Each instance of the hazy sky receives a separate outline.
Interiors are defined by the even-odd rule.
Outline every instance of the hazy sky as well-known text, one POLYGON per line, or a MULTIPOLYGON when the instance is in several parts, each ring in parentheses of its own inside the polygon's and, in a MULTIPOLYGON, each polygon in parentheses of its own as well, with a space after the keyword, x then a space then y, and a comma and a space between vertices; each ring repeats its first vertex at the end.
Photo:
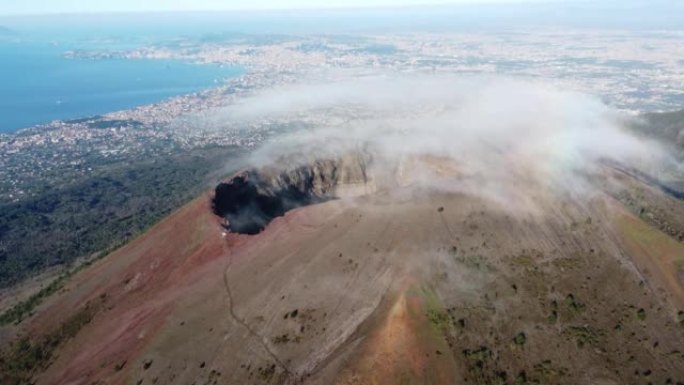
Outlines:
POLYGON ((319 8, 404 6, 421 5, 456 4, 477 4, 535 2, 549 2, 555 0, 324 0, 253 0, 247 1, 241 0, 82 0, 0 0, 0 14, 26 14, 104 12, 145 12, 203 10, 241 10, 254 9, 258 10, 277 9, 319 8))

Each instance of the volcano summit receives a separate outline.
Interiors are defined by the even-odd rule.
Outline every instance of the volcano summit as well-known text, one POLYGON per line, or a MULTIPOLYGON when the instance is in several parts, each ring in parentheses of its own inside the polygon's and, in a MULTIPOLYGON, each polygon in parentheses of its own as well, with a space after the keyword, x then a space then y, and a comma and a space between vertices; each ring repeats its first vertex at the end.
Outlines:
POLYGON ((289 100, 288 91, 258 98, 225 113, 248 120, 254 116, 284 119, 305 110, 307 118, 326 116, 326 124, 285 135, 251 155, 245 168, 165 219, 139 238, 74 275, 62 291, 41 305, 33 316, 9 331, 25 347, 11 351, 13 360, 24 359, 20 352, 49 352, 39 367, 11 366, 7 382, 30 379, 36 383, 201 384, 675 384, 684 382, 684 208, 680 194, 678 155, 657 139, 628 131, 622 117, 591 98, 538 86, 505 85, 505 98, 500 84, 458 83, 417 87, 410 102, 393 96, 406 88, 425 84, 425 78, 388 83, 384 80, 365 81, 362 92, 348 93, 360 84, 334 86, 326 98, 301 100, 284 108, 276 99, 289 100))

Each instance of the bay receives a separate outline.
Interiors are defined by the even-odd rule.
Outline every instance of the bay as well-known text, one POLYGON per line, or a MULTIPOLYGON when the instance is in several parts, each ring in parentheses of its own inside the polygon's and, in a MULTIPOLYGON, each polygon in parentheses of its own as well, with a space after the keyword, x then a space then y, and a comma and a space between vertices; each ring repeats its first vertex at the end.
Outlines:
POLYGON ((117 59, 77 59, 64 57, 64 53, 70 48, 53 42, 19 41, 0 41, 0 132, 6 133, 56 120, 66 120, 92 116, 158 102, 170 97, 199 91, 219 84, 225 79, 243 74, 243 69, 238 67, 228 67, 210 64, 198 64, 175 60, 117 59))

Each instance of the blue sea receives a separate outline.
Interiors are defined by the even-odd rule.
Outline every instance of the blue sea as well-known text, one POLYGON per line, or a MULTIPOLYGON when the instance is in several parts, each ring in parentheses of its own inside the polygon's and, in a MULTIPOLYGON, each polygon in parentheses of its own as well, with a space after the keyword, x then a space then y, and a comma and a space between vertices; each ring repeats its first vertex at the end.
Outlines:
POLYGON ((140 43, 87 39, 51 39, 44 33, 39 36, 0 39, 0 132, 10 132, 59 119, 66 120, 92 116, 161 101, 170 97, 194 92, 220 84, 224 79, 243 74, 243 69, 235 67, 223 67, 211 64, 198 64, 174 60, 116 59, 69 59, 64 56, 65 52, 72 49, 94 49, 102 50, 128 48, 140 43))

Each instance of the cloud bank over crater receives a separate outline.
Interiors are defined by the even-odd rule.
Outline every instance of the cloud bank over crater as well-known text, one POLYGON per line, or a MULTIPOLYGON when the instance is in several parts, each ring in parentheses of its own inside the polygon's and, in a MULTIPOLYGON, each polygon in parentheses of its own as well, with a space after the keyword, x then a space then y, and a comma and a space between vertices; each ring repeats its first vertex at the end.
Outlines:
POLYGON ((551 190, 579 190, 584 183, 583 175, 594 172, 601 162, 608 160, 650 172, 668 155, 655 143, 632 135, 623 128, 624 117, 593 96, 560 90, 545 84, 493 77, 462 78, 433 75, 374 76, 354 77, 332 82, 306 82, 260 93, 222 111, 220 119, 254 120, 299 123, 308 128, 277 136, 254 154, 250 163, 255 166, 284 165, 283 160, 305 162, 313 158, 341 156, 357 149, 370 152, 378 165, 386 168, 375 172, 403 172, 413 183, 425 186, 502 194, 525 194, 517 188, 525 185, 551 190))

